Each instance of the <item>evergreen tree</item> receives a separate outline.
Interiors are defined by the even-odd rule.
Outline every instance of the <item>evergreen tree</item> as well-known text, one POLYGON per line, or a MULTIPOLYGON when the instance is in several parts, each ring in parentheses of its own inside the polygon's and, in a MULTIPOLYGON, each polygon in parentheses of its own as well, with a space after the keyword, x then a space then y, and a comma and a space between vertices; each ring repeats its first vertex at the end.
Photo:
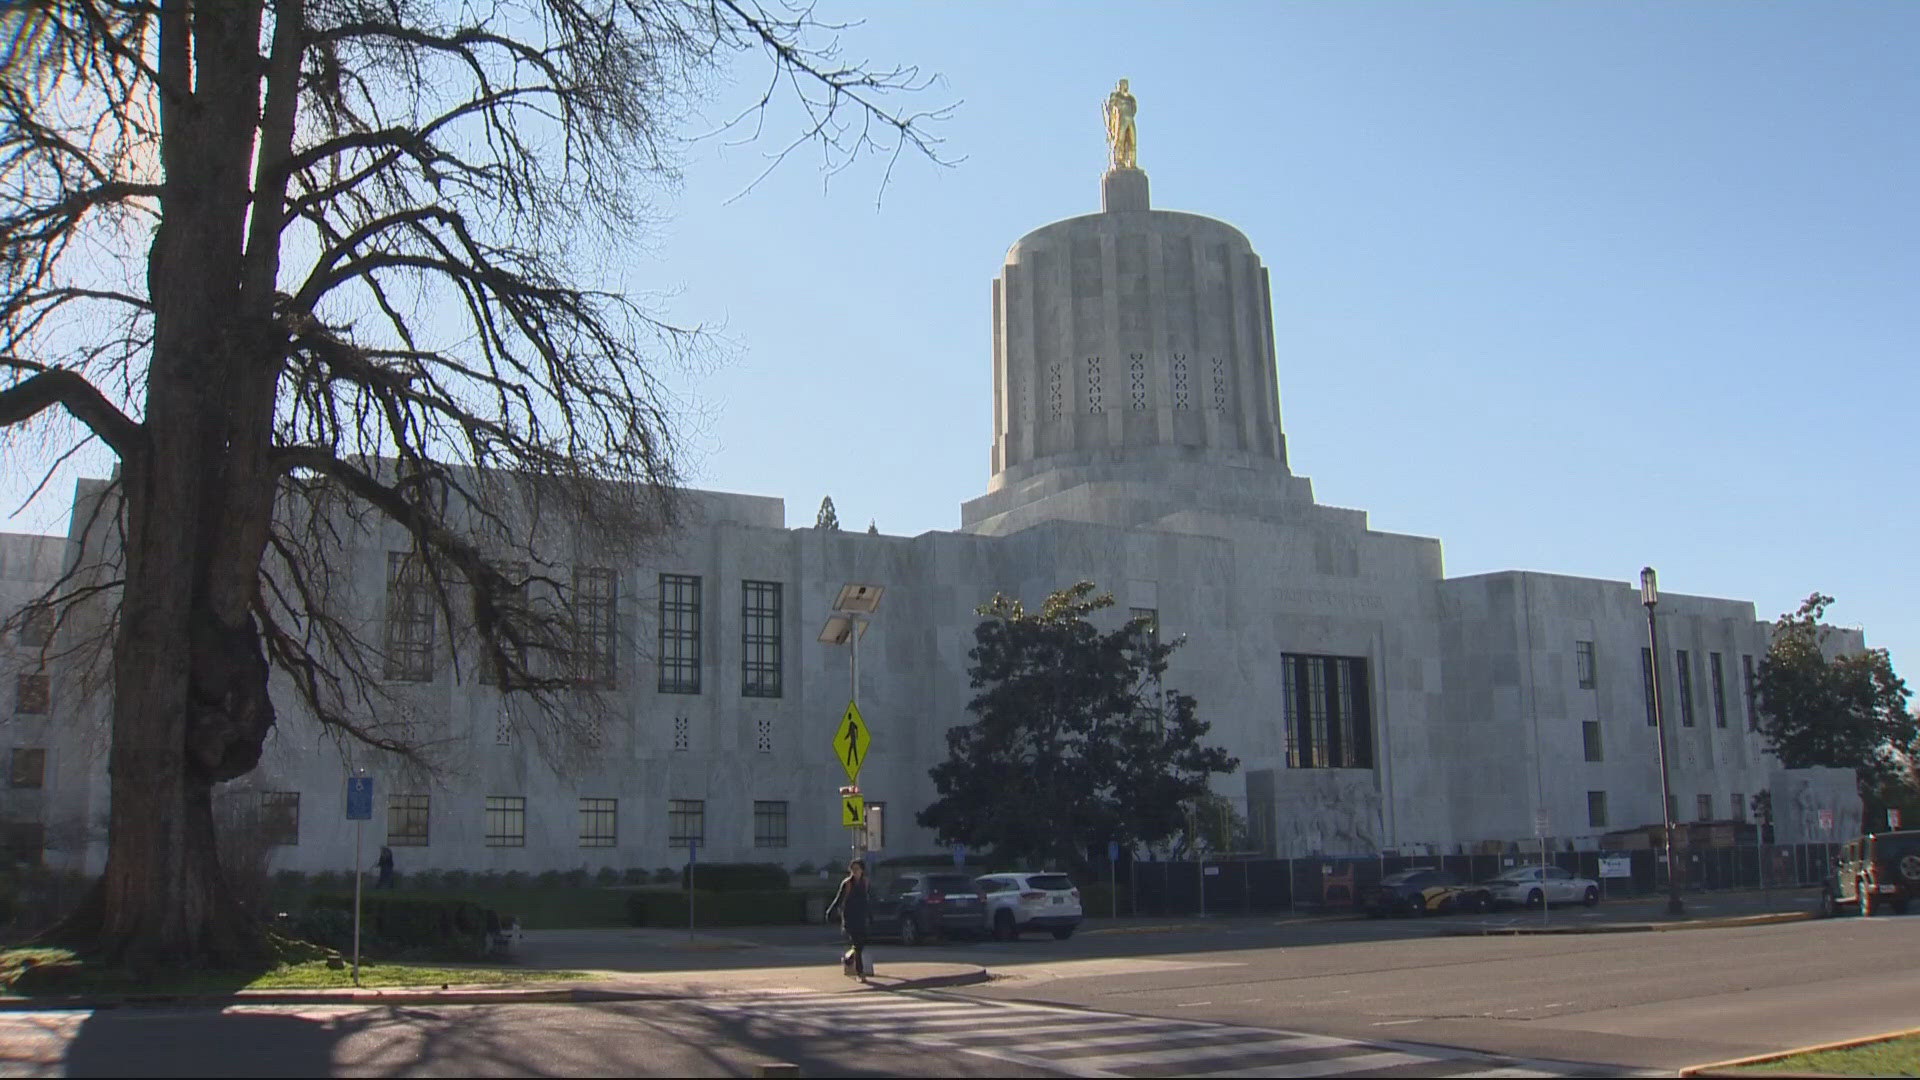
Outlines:
POLYGON ((835 507, 830 497, 823 497, 817 514, 815 528, 838 531, 840 527, 835 507))

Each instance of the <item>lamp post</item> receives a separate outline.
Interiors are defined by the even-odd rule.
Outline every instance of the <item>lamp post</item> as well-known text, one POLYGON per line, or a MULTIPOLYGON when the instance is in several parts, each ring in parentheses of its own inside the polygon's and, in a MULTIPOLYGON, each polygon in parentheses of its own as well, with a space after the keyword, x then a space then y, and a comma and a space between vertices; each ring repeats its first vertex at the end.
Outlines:
POLYGON ((1668 915, 1677 917, 1685 912, 1678 881, 1678 865, 1674 849, 1673 799, 1671 794, 1667 746, 1660 689, 1660 661, 1655 614, 1658 597, 1656 571, 1651 567, 1644 567, 1640 574, 1642 602, 1646 609, 1649 639, 1650 677, 1658 748, 1664 833, 1669 876, 1668 915))
MULTIPOLYGON (((864 617, 875 614, 885 586, 865 584, 846 584, 835 599, 834 611, 817 638, 822 644, 849 644, 849 683, 850 707, 857 708, 859 685, 858 651, 860 639, 864 634, 871 619, 864 617)), ((851 858, 862 858, 867 854, 870 822, 851 834, 851 858)), ((853 780, 851 787, 842 789, 843 799, 850 790, 864 801, 865 797, 858 786, 857 767, 849 778, 853 780)), ((863 819, 869 810, 863 806, 863 819)))

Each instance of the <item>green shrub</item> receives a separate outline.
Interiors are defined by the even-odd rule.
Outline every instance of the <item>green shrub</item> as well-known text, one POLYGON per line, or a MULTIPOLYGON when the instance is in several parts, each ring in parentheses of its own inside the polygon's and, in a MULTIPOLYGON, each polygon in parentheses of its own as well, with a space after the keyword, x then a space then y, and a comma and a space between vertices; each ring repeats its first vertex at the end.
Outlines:
POLYGON ((304 872, 296 870, 280 870, 273 875, 273 887, 275 891, 285 893, 296 892, 306 887, 308 883, 308 875, 304 872))
POLYGON ((602 888, 616 886, 620 880, 619 872, 611 867, 602 867, 594 876, 595 885, 602 888))
POLYGON ((503 887, 503 876, 499 871, 489 870, 474 875, 471 883, 473 887, 488 890, 497 889, 503 887))
POLYGON ((409 889, 419 891, 433 891, 443 887, 444 876, 439 872, 432 870, 422 870, 406 874, 405 885, 409 889))
POLYGON ((531 878, 526 872, 517 870, 504 873, 500 879, 500 888, 525 888, 530 884, 531 878))
POLYGON ((650 878, 650 874, 645 868, 635 867, 629 867, 621 874, 621 883, 626 886, 635 887, 646 884, 650 878))
POLYGON ((472 876, 465 870, 454 869, 446 871, 442 874, 442 887, 449 891, 458 891, 466 888, 470 885, 472 876))
POLYGON ((817 868, 809 861, 803 861, 795 866, 792 871, 793 876, 809 877, 817 874, 817 868))
MULTIPOLYGON (((767 925, 797 925, 806 923, 806 893, 784 890, 738 890, 721 892, 701 891, 695 894, 695 927, 700 928, 767 925)), ((628 912, 632 925, 672 928, 688 926, 688 893, 682 891, 641 891, 628 894, 628 912)))
POLYGON ((1084 914, 1089 917, 1102 918, 1110 916, 1114 911, 1113 900, 1117 893, 1117 913, 1122 916, 1132 915, 1130 888, 1123 884, 1113 891, 1104 879, 1094 883, 1078 885, 1084 914))
POLYGON ((674 868, 662 867, 656 869, 653 873, 653 883, 658 884, 673 884, 681 881, 682 871, 674 868))
POLYGON ((310 907, 292 917, 289 928, 293 937, 344 953, 351 953, 353 920, 351 910, 332 907, 310 907))
MULTIPOLYGON (((469 901, 423 897, 404 897, 378 893, 362 895, 362 952, 402 959, 473 960, 484 958, 489 948, 489 922, 494 913, 469 901)), ((350 925, 354 899, 351 894, 325 894, 312 897, 305 917, 312 918, 314 912, 332 910, 345 912, 350 925)))
POLYGON ((693 869, 693 884, 696 889, 718 891, 782 891, 790 887, 789 875, 783 867, 773 863, 715 863, 711 864, 696 864, 693 869))
POLYGON ((308 888, 316 892, 325 892, 334 891, 344 888, 350 889, 352 883, 346 874, 336 871, 320 871, 311 875, 306 884, 308 888))
POLYGON ((563 873, 556 870, 548 870, 539 873, 533 882, 536 886, 543 889, 552 889, 560 887, 563 883, 563 873))

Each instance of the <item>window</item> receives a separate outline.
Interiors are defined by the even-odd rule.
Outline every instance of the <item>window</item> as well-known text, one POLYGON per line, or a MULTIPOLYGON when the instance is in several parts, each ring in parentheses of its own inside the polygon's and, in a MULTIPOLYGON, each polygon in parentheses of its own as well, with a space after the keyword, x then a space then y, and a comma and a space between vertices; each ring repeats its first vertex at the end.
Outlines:
POLYGON ((669 808, 669 846, 683 848, 693 844, 704 844, 704 800, 672 799, 669 808))
POLYGON ((1583 721, 1582 728, 1585 760, 1591 762, 1598 762, 1604 760, 1601 737, 1601 724, 1597 721, 1583 721))
POLYGON ((1134 607, 1129 609, 1129 621, 1144 620, 1144 625, 1136 636, 1136 648, 1149 649, 1158 645, 1160 632, 1157 609, 1134 607))
POLYGON ((1697 799, 1697 821, 1709 821, 1713 819, 1713 799, 1711 794, 1698 794, 1697 799))
POLYGON ((44 715, 50 711, 50 677, 43 671, 17 673, 14 712, 29 715, 44 715))
POLYGON ((1756 675, 1752 655, 1743 653, 1742 660, 1744 687, 1744 696, 1749 730, 1759 731, 1759 717, 1755 702, 1756 675))
POLYGON ((1607 826, 1607 796, 1605 791, 1587 791, 1587 810, 1590 828, 1603 828, 1607 826))
POLYGON ((754 581, 743 581, 742 636, 742 695, 748 697, 778 698, 782 696, 782 584, 778 582, 754 581))
POLYGON ((784 801, 755 801, 754 806, 754 847, 759 848, 785 848, 788 844, 788 803, 784 801))
POLYGON ((614 571, 603 567, 576 567, 573 572, 574 607, 573 678, 582 686, 611 689, 615 684, 616 668, 616 639, 617 581, 614 571))
POLYGON ((56 621, 54 608, 45 604, 33 604, 24 609, 21 615, 18 634, 19 644, 24 647, 41 648, 49 644, 53 635, 56 621))
POLYGON ((411 846, 429 846, 429 796, 424 794, 416 795, 397 795, 390 795, 387 822, 387 845, 392 847, 411 846))
POLYGON ((1656 706, 1655 679, 1655 668, 1651 648, 1643 646, 1641 652, 1643 663, 1643 679, 1645 698, 1646 722, 1649 727, 1655 726, 1658 722, 1656 706))
MULTIPOLYGON (((509 592, 514 594, 518 604, 525 605, 528 601, 528 565, 524 560, 497 564, 495 568, 507 579, 509 592)), ((478 666, 479 682, 484 685, 497 685, 501 679, 489 652, 483 649, 478 666)), ((500 647, 511 654, 511 658, 521 669, 525 669, 527 662, 526 650, 516 643, 503 641, 500 647)))
POLYGON ((1675 795, 1667 795, 1667 815, 1668 819, 1675 822, 1679 822, 1682 819, 1679 811, 1679 796, 1675 795))
POLYGON ((1725 702, 1722 657, 1720 653, 1714 652, 1709 655, 1711 701, 1713 706, 1715 726, 1721 728, 1727 727, 1727 716, 1725 702))
POLYGON ((408 552, 389 552, 387 601, 385 677, 392 680, 421 682, 432 681, 434 666, 434 622, 433 591, 423 560, 408 552))
POLYGON ((1592 641, 1576 641, 1576 667, 1578 687, 1584 689, 1594 689, 1597 685, 1594 644, 1592 641))
POLYGON ((1282 658, 1283 714, 1287 763, 1289 768, 1371 768, 1371 721, 1366 660, 1361 658, 1284 654, 1282 658))
POLYGON ((299 840, 300 796, 299 792, 282 792, 260 791, 259 818, 260 835, 266 844, 278 846, 296 846, 299 840))
POLYGON ((46 751, 42 748, 14 748, 11 753, 9 779, 9 786, 13 788, 38 789, 43 787, 46 751))
POLYGON ((580 798, 579 803, 580 829, 579 834, 579 847, 615 847, 617 842, 617 800, 610 798, 580 798))
POLYGON ((485 800, 485 847, 521 847, 525 845, 525 797, 488 796, 485 800))
POLYGON ((1737 822, 1745 822, 1747 818, 1747 805, 1742 792, 1733 792, 1730 796, 1730 818, 1737 822))
POLYGON ((696 694, 700 693, 701 649, 700 619, 701 615, 701 579, 697 576, 662 573, 659 577, 659 693, 696 694))
POLYGON ((1685 650, 1676 650, 1677 690, 1683 727, 1692 727, 1695 723, 1692 694, 1692 682, 1689 652, 1685 650))

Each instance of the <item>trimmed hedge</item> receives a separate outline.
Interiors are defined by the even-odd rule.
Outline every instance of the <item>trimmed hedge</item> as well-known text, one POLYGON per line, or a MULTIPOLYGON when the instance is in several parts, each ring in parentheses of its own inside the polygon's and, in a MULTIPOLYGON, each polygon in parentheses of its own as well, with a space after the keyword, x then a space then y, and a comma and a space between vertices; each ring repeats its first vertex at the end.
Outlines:
MULTIPOLYGON (((362 895, 362 952, 392 958, 452 960, 482 960, 490 949, 489 931, 498 920, 492 911, 466 900, 384 895, 362 895)), ((352 894, 320 894, 310 897, 308 909, 295 928, 329 939, 344 935, 344 946, 351 948, 351 917, 354 901, 352 894)), ((317 942, 339 950, 343 944, 341 940, 321 940, 317 942)))
MULTIPOLYGON (((783 891, 789 888, 789 873, 784 867, 773 863, 725 863, 703 864, 696 863, 693 868, 693 888, 704 891, 783 891)), ((683 888, 686 883, 682 875, 683 888)))
MULTIPOLYGON (((780 890, 742 890, 723 892, 702 890, 696 894, 695 926, 700 927, 775 925, 796 925, 806 923, 807 892, 780 890)), ((683 891, 637 891, 628 895, 628 912, 631 925, 672 928, 688 926, 688 894, 683 891)))

